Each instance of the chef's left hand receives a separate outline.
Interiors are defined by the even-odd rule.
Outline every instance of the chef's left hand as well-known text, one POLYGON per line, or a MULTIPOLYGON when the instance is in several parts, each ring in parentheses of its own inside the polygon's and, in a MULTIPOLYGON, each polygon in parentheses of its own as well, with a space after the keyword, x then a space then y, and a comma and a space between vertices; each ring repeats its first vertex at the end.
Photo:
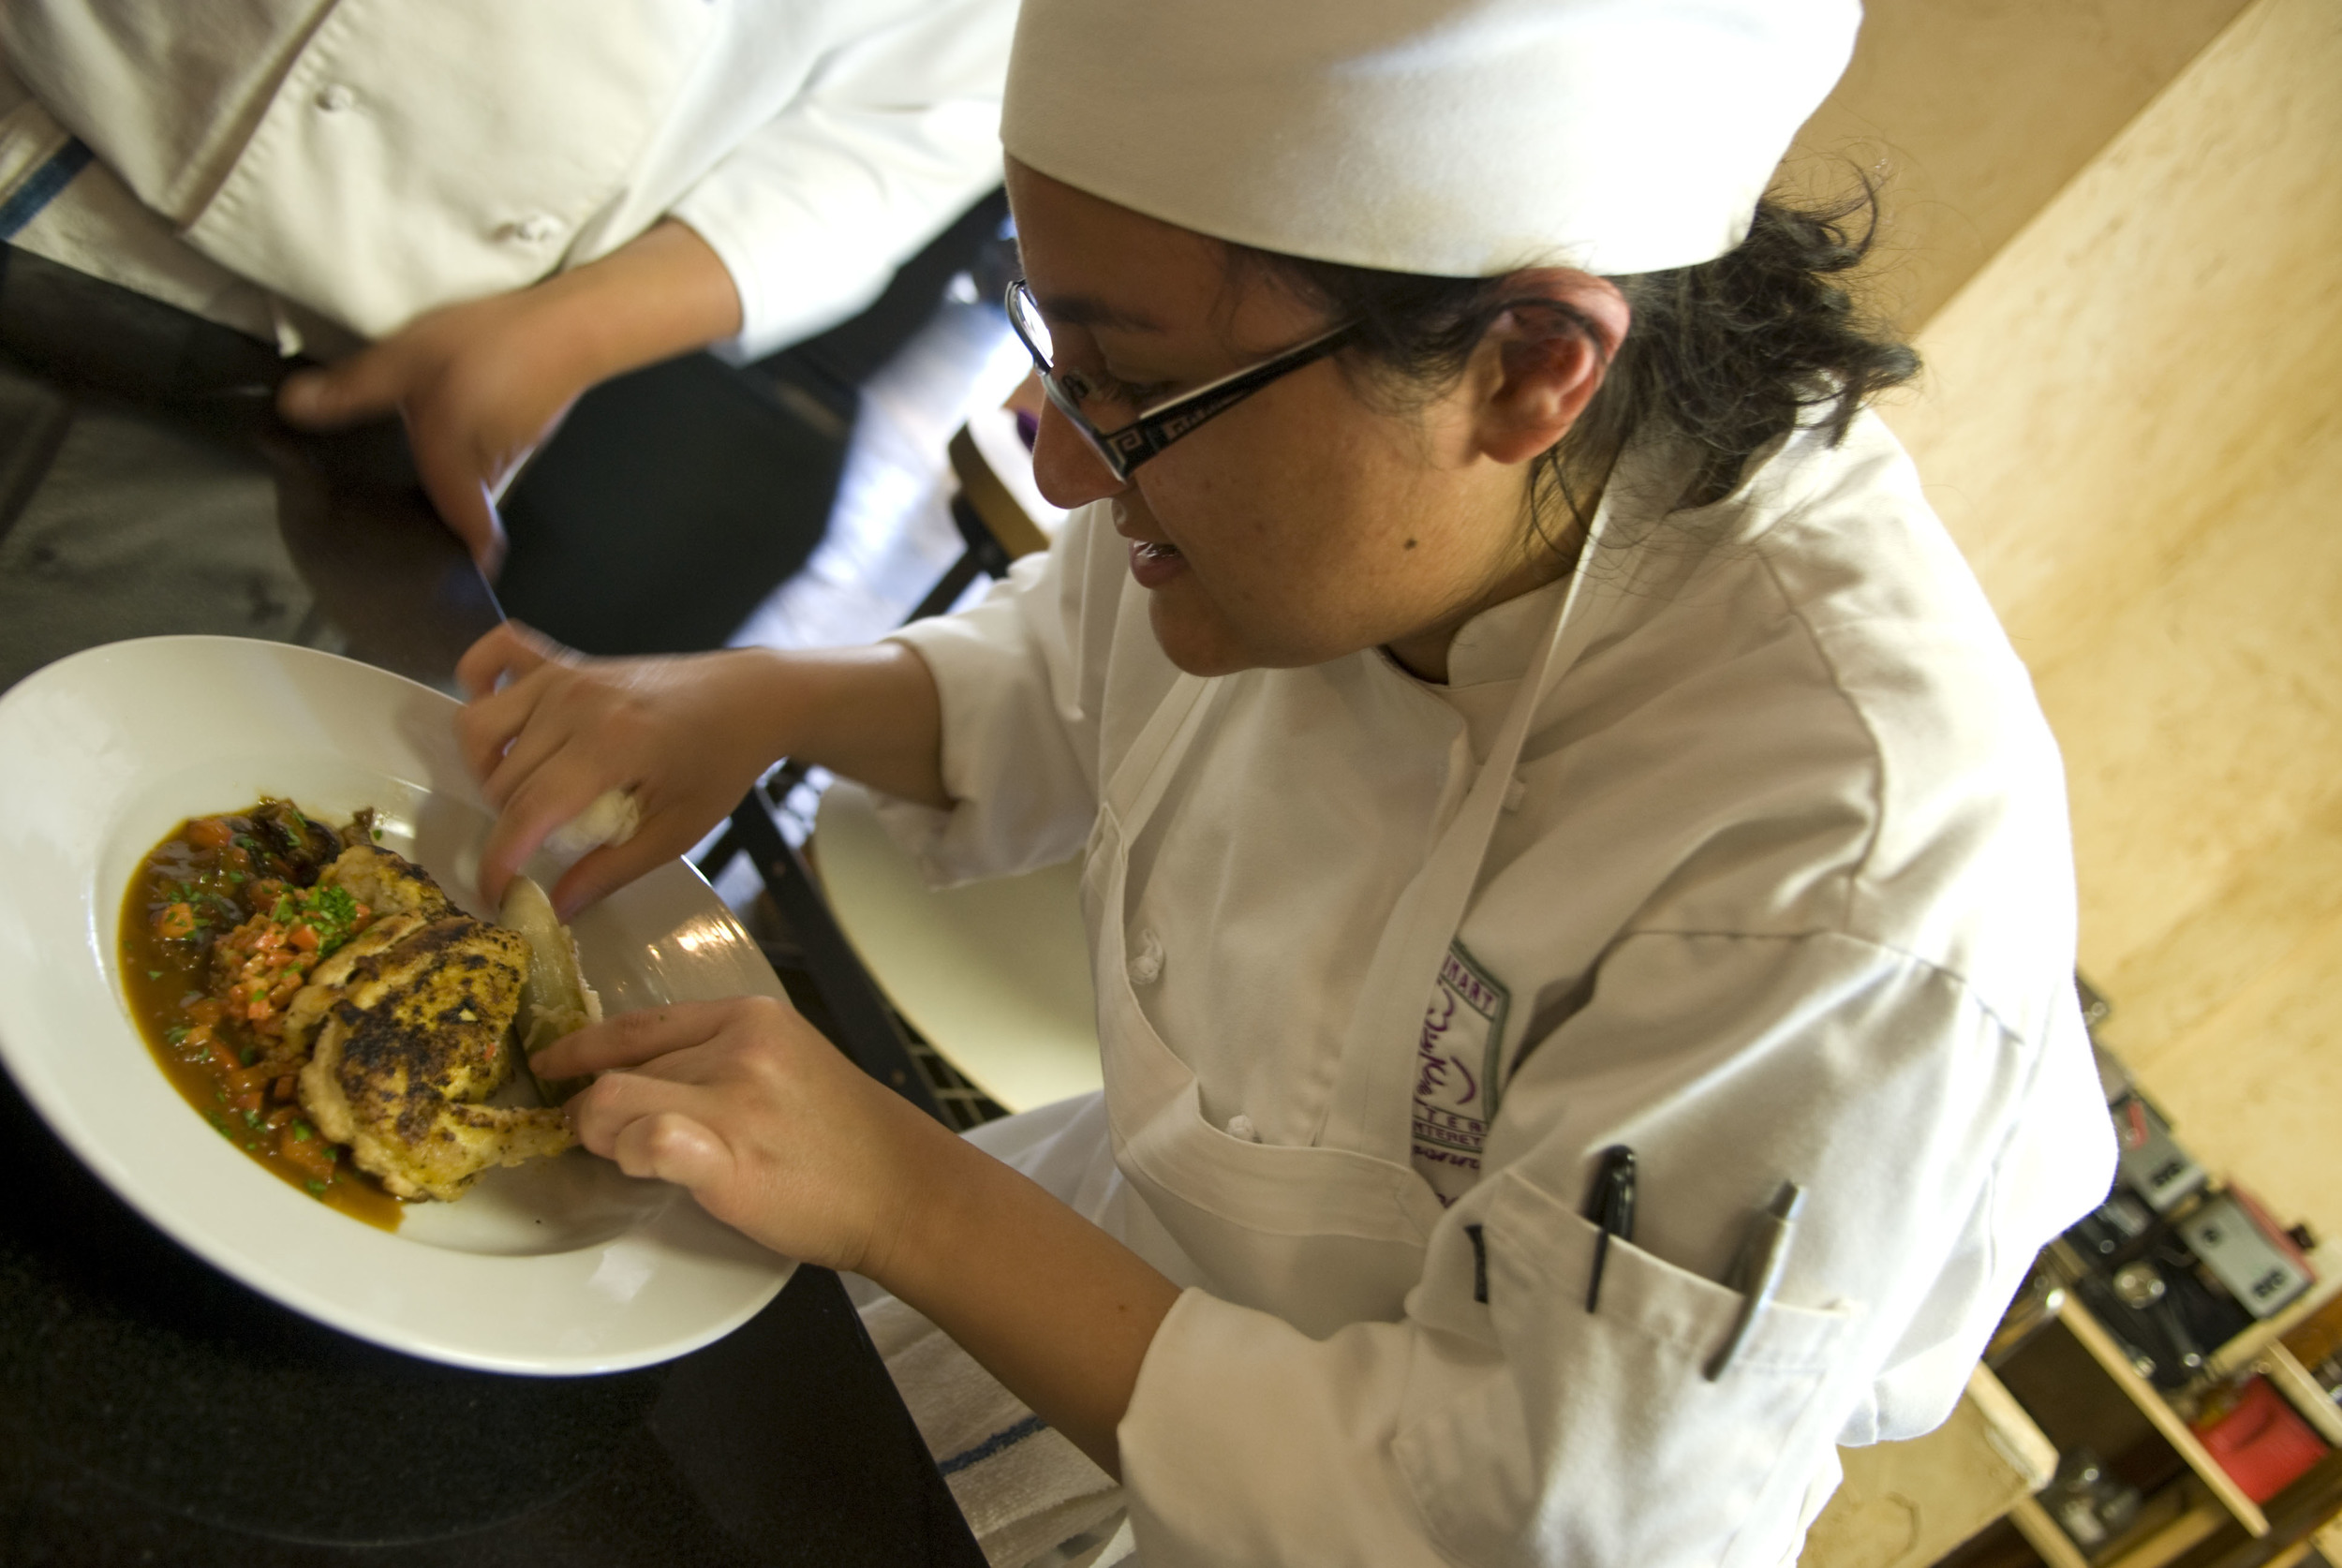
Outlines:
POLYGON ((967 1155, 948 1131, 857 1069, 783 1000, 742 997, 721 1001, 684 1003, 623 1014, 567 1037, 537 1057, 534 1065, 542 1076, 601 1075, 569 1102, 569 1115, 586 1146, 635 1176, 660 1178, 686 1187, 709 1213, 784 1255, 838 1269, 880 1275, 932 1165, 967 1155))
POLYGON ((645 1010, 579 1030, 541 1053, 534 1065, 547 1078, 601 1073, 568 1108, 585 1146, 633 1175, 683 1184, 711 1214, 787 1256, 867 1276, 928 1318, 1111 1474, 1119 1472, 1117 1433, 1154 1333, 1181 1294, 1178 1287, 1095 1223, 862 1072, 782 1000, 738 998, 645 1010))

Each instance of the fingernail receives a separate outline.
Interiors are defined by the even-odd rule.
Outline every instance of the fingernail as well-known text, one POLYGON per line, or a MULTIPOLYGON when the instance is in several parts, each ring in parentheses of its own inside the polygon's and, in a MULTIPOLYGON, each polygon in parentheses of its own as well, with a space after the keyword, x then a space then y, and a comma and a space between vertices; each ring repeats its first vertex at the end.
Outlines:
POLYGON ((289 417, 297 418, 314 417, 321 410, 321 377, 313 372, 303 372, 289 377, 280 388, 278 401, 279 409, 289 417))

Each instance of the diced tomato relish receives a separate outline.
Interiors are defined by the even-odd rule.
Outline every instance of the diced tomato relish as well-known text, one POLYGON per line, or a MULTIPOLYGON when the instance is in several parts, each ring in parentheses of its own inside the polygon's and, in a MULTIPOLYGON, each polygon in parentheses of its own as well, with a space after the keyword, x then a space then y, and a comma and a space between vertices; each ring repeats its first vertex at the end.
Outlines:
MULTIPOLYGON (((284 1009, 306 982, 311 969, 343 941, 372 923, 372 913, 364 905, 352 905, 355 914, 347 928, 321 934, 317 916, 304 912, 288 921, 272 912, 257 914, 215 943, 213 959, 213 995, 257 1033, 270 1040, 282 1036, 284 1009)), ((274 910, 282 910, 295 899, 285 894, 274 902, 274 910)))
POLYGON ((394 1228, 401 1206, 308 1121, 298 1102, 297 1076, 307 1053, 285 1042, 286 1011, 320 962, 373 922, 373 913, 338 887, 319 884, 319 873, 343 849, 342 837, 286 802, 264 802, 245 811, 191 819, 151 851, 126 893, 118 934, 126 992, 147 1042, 174 1085, 215 1130, 273 1173, 334 1206, 376 1225, 394 1228))

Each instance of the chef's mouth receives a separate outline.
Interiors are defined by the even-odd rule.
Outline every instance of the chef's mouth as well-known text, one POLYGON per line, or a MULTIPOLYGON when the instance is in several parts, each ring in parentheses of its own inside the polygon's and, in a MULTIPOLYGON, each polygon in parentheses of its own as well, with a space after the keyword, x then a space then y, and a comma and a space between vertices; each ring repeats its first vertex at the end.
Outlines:
POLYGON ((1154 588, 1164 584, 1185 570, 1184 558, 1178 547, 1169 543, 1134 540, 1129 541, 1130 566, 1134 578, 1142 587, 1154 588))

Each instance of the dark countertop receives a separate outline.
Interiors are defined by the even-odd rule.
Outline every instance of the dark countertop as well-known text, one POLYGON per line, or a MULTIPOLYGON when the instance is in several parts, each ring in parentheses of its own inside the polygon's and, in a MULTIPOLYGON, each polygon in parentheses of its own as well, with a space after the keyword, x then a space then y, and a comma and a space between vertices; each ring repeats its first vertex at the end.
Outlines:
MULTIPOLYGON (((0 1075, 0 1561, 13 1565, 134 1562, 272 1564, 980 1564, 982 1560, 834 1274, 802 1267, 767 1309, 726 1339, 672 1363, 612 1376, 556 1380, 497 1376, 426 1363, 351 1339, 277 1306, 199 1261, 134 1213, 84 1170, 0 1075)), ((287 367, 261 345, 18 252, 0 250, 0 690, 67 652, 127 636, 197 631, 261 637, 346 653, 445 688, 457 653, 498 617, 495 598, 419 496, 394 426, 323 439, 288 432, 268 412, 268 390, 287 367)))

